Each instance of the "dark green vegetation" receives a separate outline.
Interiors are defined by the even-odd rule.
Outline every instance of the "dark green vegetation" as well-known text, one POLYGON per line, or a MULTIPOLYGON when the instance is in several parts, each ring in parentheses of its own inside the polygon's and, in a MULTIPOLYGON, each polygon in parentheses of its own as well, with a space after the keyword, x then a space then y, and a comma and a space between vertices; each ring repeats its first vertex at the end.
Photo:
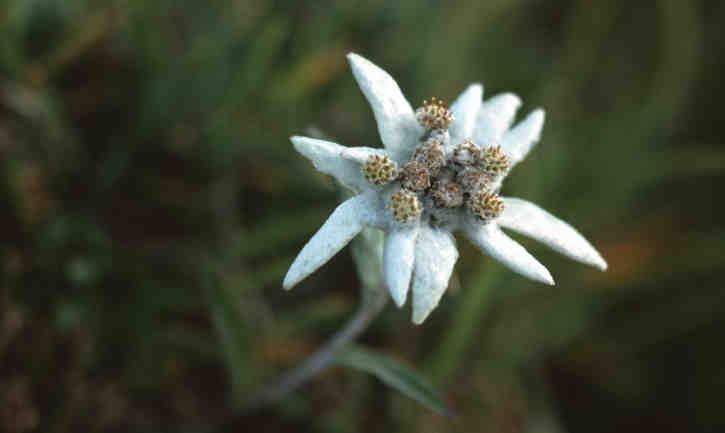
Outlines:
POLYGON ((2 274, 0 289, 0 432, 207 431, 336 432, 711 432, 725 429, 722 393, 725 388, 725 277, 725 156, 723 127, 725 3, 720 1, 516 0, 309 2, 166 0, 4 0, 0 2, 0 211, 2 274), (470 81, 484 81, 487 95, 510 89, 524 98, 523 112, 542 105, 549 112, 541 144, 512 174, 503 193, 533 200, 579 228, 608 258, 611 270, 603 274, 523 240, 549 268, 559 284, 552 288, 526 281, 484 257, 463 240, 454 284, 423 327, 411 326, 408 311, 387 307, 360 344, 416 370, 436 387, 457 417, 451 422, 356 369, 336 367, 278 405, 244 416, 234 410, 257 386, 309 355, 356 308, 360 284, 348 249, 290 293, 281 291, 281 279, 295 254, 337 203, 335 187, 292 149, 287 137, 313 124, 341 143, 379 146, 373 117, 347 68, 344 55, 350 49, 368 57, 392 72, 415 104, 432 95, 451 101, 470 81))

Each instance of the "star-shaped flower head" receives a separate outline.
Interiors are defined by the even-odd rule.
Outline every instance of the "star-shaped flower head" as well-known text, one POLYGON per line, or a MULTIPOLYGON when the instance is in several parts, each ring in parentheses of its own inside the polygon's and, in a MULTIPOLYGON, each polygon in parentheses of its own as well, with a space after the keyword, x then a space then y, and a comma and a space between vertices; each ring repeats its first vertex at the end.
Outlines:
POLYGON ((531 237, 573 259, 605 270, 608 265, 590 243, 572 227, 534 204, 521 199, 499 196, 500 184, 512 167, 523 159, 539 139, 544 120, 544 112, 537 108, 511 129, 521 99, 510 93, 499 94, 483 102, 483 87, 479 84, 470 85, 449 108, 441 99, 432 98, 414 111, 393 78, 382 69, 358 55, 352 53, 347 56, 354 76, 373 111, 384 148, 346 147, 327 141, 297 136, 291 138, 296 150, 309 159, 319 171, 330 175, 357 194, 337 207, 330 217, 304 247, 292 264, 284 280, 284 288, 289 289, 315 271, 345 246, 366 226, 383 230, 386 234, 383 254, 384 278, 393 299, 399 307, 405 303, 408 291, 412 290, 413 323, 422 323, 439 302, 448 285, 458 254, 453 233, 461 232, 483 251, 514 271, 533 280, 553 285, 554 281, 548 270, 515 241, 501 231, 502 227, 531 237))

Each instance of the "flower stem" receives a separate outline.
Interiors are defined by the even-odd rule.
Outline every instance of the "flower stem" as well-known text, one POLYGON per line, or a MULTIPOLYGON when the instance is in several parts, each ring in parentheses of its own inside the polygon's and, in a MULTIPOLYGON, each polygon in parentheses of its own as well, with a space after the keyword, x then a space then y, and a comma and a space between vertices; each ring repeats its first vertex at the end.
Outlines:
POLYGON ((362 302, 356 313, 352 316, 345 326, 338 331, 322 346, 298 366, 286 372, 275 381, 265 386, 247 402, 244 411, 250 411, 276 402, 331 366, 338 351, 358 338, 368 327, 372 321, 383 309, 387 302, 388 296, 384 288, 377 288, 373 290, 364 290, 362 302))

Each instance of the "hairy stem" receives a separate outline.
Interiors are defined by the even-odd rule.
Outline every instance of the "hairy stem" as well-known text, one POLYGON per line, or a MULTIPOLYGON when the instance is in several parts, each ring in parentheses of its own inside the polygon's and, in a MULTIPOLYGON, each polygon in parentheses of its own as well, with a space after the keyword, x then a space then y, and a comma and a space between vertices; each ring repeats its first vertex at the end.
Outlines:
POLYGON ((331 337, 326 343, 299 365, 283 374, 280 378, 264 387, 249 400, 245 408, 248 411, 276 402, 331 366, 338 351, 358 338, 368 327, 372 321, 383 309, 387 302, 388 296, 385 290, 381 288, 364 291, 362 303, 357 311, 343 327, 331 337))

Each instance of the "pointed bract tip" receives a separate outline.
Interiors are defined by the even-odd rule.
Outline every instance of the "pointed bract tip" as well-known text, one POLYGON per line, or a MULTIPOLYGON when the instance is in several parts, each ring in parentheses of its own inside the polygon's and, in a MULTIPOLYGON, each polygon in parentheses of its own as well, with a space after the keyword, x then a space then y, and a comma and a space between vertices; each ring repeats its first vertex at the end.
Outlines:
POLYGON ((350 52, 346 56, 352 72, 358 83, 361 80, 368 80, 373 79, 374 81, 378 79, 387 77, 393 79, 388 74, 373 62, 358 54, 350 52))
POLYGON ((522 101, 520 97, 516 94, 511 92, 506 92, 504 93, 499 93, 484 101, 486 103, 500 104, 505 107, 509 107, 514 111, 518 110, 518 108, 522 105, 522 101))
POLYGON ((416 311, 415 306, 413 309, 411 321, 414 325, 421 325, 437 307, 437 304, 431 308, 427 309, 423 311, 416 311))
POLYGON ((353 66, 353 67, 361 62, 368 62, 365 58, 353 52, 349 52, 346 56, 347 59, 351 66, 353 66))
POLYGON ((310 148, 310 146, 314 146, 313 142, 310 142, 309 138, 303 136, 299 136, 295 135, 290 137, 290 141, 291 141, 295 150, 302 155, 306 155, 305 150, 310 148))
POLYGON ((537 108, 532 111, 530 115, 532 119, 536 119, 538 121, 543 122, 545 121, 546 113, 544 109, 540 108, 537 108))
POLYGON ((412 320, 411 320, 413 324, 418 325, 422 324, 427 318, 438 306, 440 302, 435 302, 435 304, 424 308, 416 307, 415 303, 413 303, 412 320))
POLYGON ((603 272, 608 269, 608 264, 597 250, 590 246, 591 250, 584 261, 582 262, 594 267, 603 272))
POLYGON ((599 270, 603 272, 607 270, 608 268, 608 263, 600 256, 598 256, 595 265, 599 270))
POLYGON ((296 148, 299 144, 303 139, 304 137, 296 135, 292 135, 294 136, 290 136, 290 140, 296 148))
POLYGON ((414 313, 412 316, 412 320, 411 320, 414 325, 420 325, 424 322, 427 317, 427 313, 426 315, 418 315, 414 313))
POLYGON ((554 286, 555 284, 555 282, 552 276, 548 270, 546 270, 546 273, 544 277, 543 275, 543 279, 542 282, 550 286, 554 286))
POLYGON ((390 295, 393 300, 393 301, 398 308, 402 308, 405 304, 407 296, 407 294, 401 291, 401 293, 397 294, 397 295, 391 291, 389 291, 390 295))
POLYGON ((288 291, 292 289, 298 282, 292 276, 288 271, 283 281, 283 285, 282 286, 284 290, 288 291))
POLYGON ((529 276, 539 282, 550 286, 554 286, 555 282, 551 274, 545 266, 541 265, 541 267, 536 274, 529 276))
MULTIPOLYGON (((482 84, 478 82, 476 82, 467 86, 454 103, 451 109, 453 110, 453 107, 458 107, 453 111, 469 110, 471 106, 475 106, 477 111, 483 99, 483 94, 484 88, 482 84)), ((465 114, 462 112, 456 114, 456 116, 465 114)))
POLYGON ((482 83, 478 82, 471 83, 468 87, 469 90, 474 91, 481 93, 481 95, 483 94, 483 90, 484 88, 482 83))

